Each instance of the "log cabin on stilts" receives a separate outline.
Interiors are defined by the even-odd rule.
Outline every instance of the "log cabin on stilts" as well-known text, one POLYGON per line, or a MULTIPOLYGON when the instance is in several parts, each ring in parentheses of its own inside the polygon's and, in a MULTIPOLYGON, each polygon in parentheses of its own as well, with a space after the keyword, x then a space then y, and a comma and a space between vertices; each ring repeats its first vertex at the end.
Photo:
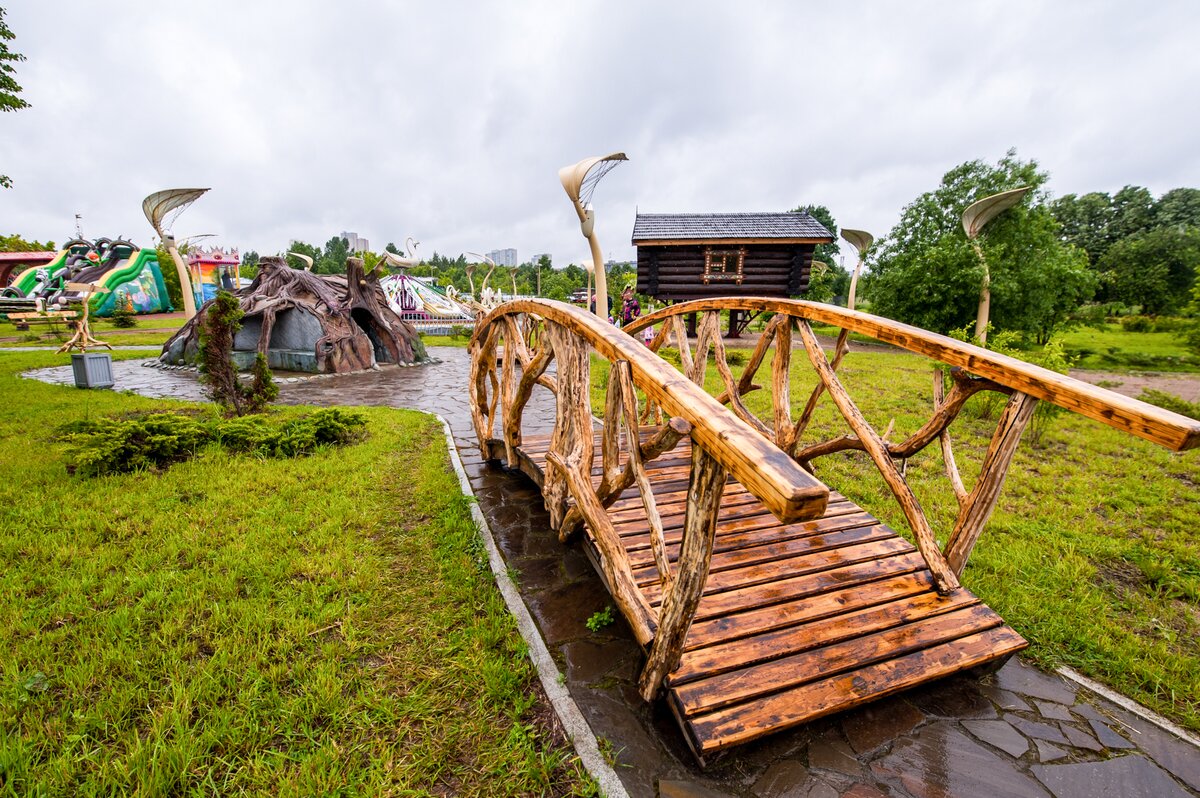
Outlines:
MULTIPOLYGON (((754 296, 767 297, 801 297, 807 290, 816 245, 833 242, 833 234, 807 212, 758 213, 637 214, 631 241, 637 249, 637 291, 667 303, 722 297, 754 296)), ((736 308, 729 310, 728 338, 737 338, 754 316, 736 308)), ((687 320, 688 336, 696 336, 696 315, 690 314, 687 320)))

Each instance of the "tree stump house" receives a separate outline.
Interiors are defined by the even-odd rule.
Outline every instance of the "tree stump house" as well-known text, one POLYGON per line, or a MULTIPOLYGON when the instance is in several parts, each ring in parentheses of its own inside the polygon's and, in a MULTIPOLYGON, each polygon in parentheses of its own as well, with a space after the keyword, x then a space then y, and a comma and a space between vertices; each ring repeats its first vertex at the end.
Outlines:
MULTIPOLYGON (((802 212, 775 213, 637 214, 631 241, 637 249, 637 291, 666 303, 731 296, 802 297, 808 286, 815 245, 833 242, 833 234, 812 216, 802 212)), ((729 311, 729 337, 737 337, 752 317, 741 310, 729 311)), ((688 317, 688 334, 695 335, 695 315, 688 317)))

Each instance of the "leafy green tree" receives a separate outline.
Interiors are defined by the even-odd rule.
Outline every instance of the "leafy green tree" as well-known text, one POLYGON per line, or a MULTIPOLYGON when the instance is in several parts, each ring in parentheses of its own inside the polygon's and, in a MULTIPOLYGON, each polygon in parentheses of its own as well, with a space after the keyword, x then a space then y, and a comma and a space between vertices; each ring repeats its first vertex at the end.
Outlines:
MULTIPOLYGON (((15 40, 15 35, 4 21, 5 8, 0 7, 0 111, 10 112, 30 107, 19 95, 23 88, 14 80, 15 70, 14 64, 25 60, 25 56, 9 49, 8 42, 15 40)), ((8 176, 0 174, 0 187, 11 188, 12 182, 8 176)))
POLYGON ((1189 295, 1196 281, 1197 270, 1200 266, 1200 228, 1161 227, 1153 230, 1124 238, 1112 246, 1098 265, 1111 299, 1130 305, 1140 305, 1144 314, 1153 315, 1178 312, 1187 304, 1189 295))
POLYGON ((181 284, 178 272, 170 253, 161 243, 156 249, 157 260, 170 303, 174 308, 179 309, 183 307, 183 296, 181 284))
POLYGON ((964 163, 947 172, 936 190, 924 193, 904 208, 900 221, 878 246, 870 288, 874 313, 945 333, 974 322, 984 269, 962 229, 961 214, 971 202, 1001 191, 1027 185, 1034 189, 1022 202, 990 222, 980 240, 990 271, 992 303, 991 322, 997 328, 1028 333, 1044 344, 1054 330, 1066 324, 1069 313, 1093 295, 1098 280, 1087 267, 1087 254, 1059 240, 1060 227, 1047 205, 1043 187, 1049 176, 1033 161, 1020 161, 1012 149, 994 166, 979 160, 964 163))
MULTIPOLYGON (((299 241, 293 241, 287 251, 306 255, 313 258, 315 270, 315 263, 322 257, 322 251, 315 246, 299 241)), ((293 268, 304 270, 308 265, 299 258, 292 255, 287 255, 287 263, 293 268)))
POLYGON ((326 242, 323 250, 313 266, 313 273, 330 274, 344 274, 346 270, 346 261, 350 254, 348 240, 340 236, 334 236, 326 242))
POLYGON ((260 254, 253 250, 249 250, 241 255, 240 263, 238 270, 241 278, 246 279, 252 279, 258 274, 258 265, 260 258, 260 254))
POLYGON ((809 285, 803 298, 820 302, 829 302, 836 297, 843 297, 848 294, 850 278, 850 273, 841 265, 840 246, 838 239, 839 229, 833 216, 826 206, 809 204, 793 208, 791 212, 806 212, 829 230, 835 240, 829 244, 820 244, 815 247, 814 260, 826 264, 825 268, 814 266, 809 285))
POLYGON ((1157 225, 1161 227, 1169 227, 1182 228, 1191 227, 1200 228, 1200 189, 1190 188, 1176 188, 1165 193, 1160 197, 1155 206, 1155 216, 1157 225))
POLYGON ((1105 192, 1093 192, 1078 196, 1070 193, 1051 203, 1051 210, 1060 225, 1062 239, 1086 252, 1091 264, 1096 264, 1116 240, 1111 224, 1113 215, 1112 198, 1105 192))
POLYGON ((55 245, 53 241, 41 242, 34 240, 27 240, 17 234, 7 235, 9 236, 0 235, 0 252, 27 252, 53 250, 56 249, 55 245))

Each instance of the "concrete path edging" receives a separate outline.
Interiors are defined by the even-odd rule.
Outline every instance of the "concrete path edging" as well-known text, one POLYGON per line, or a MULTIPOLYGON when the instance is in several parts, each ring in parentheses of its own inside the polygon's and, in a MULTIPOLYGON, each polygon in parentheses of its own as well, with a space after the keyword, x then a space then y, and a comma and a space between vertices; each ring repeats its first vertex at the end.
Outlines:
POLYGON ((1200 749, 1200 740, 1181 727, 1173 723, 1164 717, 1129 698, 1093 680, 1066 666, 1061 666, 1056 671, 1063 677, 1085 688, 1182 740, 1200 749))
POLYGON ((451 462, 463 492, 470 499, 472 517, 487 551, 490 568, 505 602, 516 621, 520 633, 529 647, 529 655, 534 664, 543 688, 567 735, 585 768, 598 784, 602 795, 612 798, 630 798, 619 777, 601 753, 598 740, 565 685, 565 681, 535 623, 510 576, 490 528, 478 504, 454 442, 453 432, 447 420, 437 413, 429 413, 441 423, 448 446, 451 462))

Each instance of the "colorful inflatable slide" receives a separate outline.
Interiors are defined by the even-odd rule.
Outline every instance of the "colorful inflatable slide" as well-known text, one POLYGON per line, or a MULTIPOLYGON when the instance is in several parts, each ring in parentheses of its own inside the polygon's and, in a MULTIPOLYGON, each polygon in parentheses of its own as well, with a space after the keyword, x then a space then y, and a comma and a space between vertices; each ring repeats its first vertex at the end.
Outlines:
POLYGON ((94 242, 78 239, 68 242, 50 263, 25 270, 3 292, 6 299, 27 299, 32 306, 39 298, 48 309, 80 300, 80 296, 66 287, 68 282, 96 284, 108 290, 93 295, 89 301, 91 316, 108 316, 120 304, 138 314, 173 311, 158 262, 156 249, 140 248, 128 241, 102 238, 94 242))

